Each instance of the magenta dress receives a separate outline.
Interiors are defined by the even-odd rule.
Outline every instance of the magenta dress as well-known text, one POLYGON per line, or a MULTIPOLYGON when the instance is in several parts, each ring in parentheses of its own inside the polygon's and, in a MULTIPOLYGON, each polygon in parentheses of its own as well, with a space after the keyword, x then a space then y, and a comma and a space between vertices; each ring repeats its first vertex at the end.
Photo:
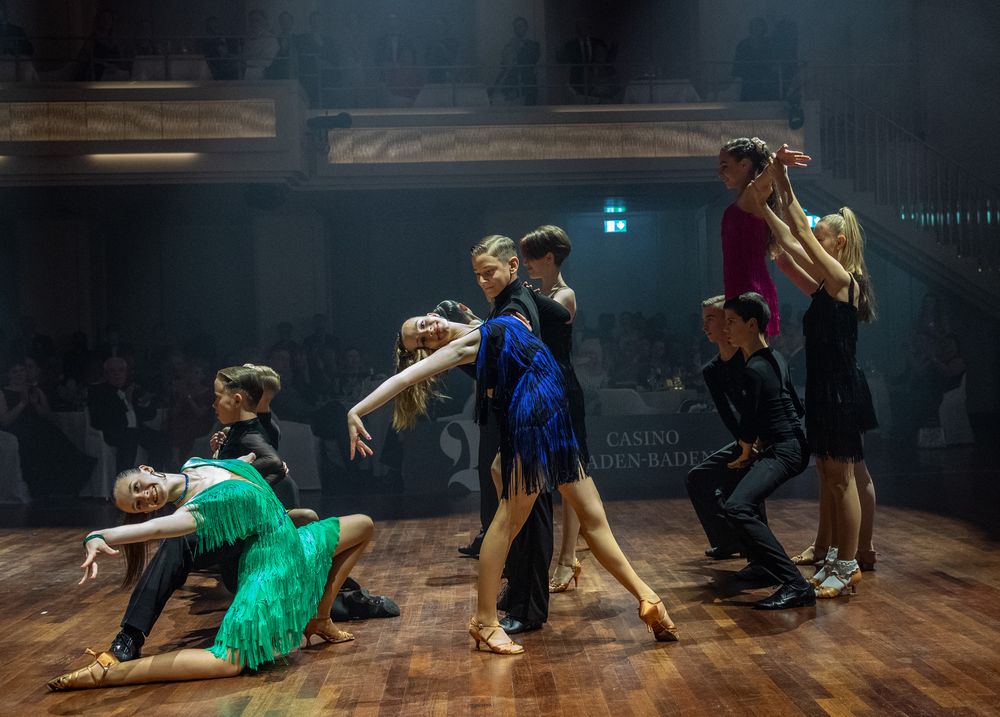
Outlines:
POLYGON ((721 227, 724 280, 724 294, 727 299, 752 291, 762 295, 770 307, 771 319, 765 332, 769 337, 780 333, 780 320, 776 287, 767 267, 767 247, 769 239, 769 230, 765 221, 742 210, 734 203, 724 211, 721 227))

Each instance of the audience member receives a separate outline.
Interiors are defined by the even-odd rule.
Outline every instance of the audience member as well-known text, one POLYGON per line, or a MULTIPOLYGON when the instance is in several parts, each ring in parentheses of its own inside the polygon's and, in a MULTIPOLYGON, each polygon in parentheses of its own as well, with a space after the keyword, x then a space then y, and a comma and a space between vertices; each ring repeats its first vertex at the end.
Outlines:
POLYGON ((435 25, 434 37, 427 45, 425 51, 425 63, 427 67, 427 81, 431 83, 442 83, 453 82, 457 80, 453 67, 458 64, 459 52, 459 41, 453 35, 451 25, 448 19, 443 17, 436 20, 435 25))
POLYGON ((770 101, 779 99, 780 92, 774 59, 774 49, 771 38, 768 33, 766 20, 762 17, 755 17, 750 22, 748 36, 739 42, 735 50, 732 75, 742 81, 740 101, 770 101))
POLYGON ((199 50, 205 57, 214 80, 223 81, 238 80, 240 75, 239 57, 240 53, 239 42, 237 38, 224 36, 221 29, 221 21, 218 16, 212 15, 205 20, 205 36, 199 42, 199 50))
POLYGON ((106 340, 100 344, 97 350, 98 355, 102 360, 113 357, 129 358, 134 356, 134 348, 131 343, 123 339, 121 333, 119 325, 115 323, 109 323, 106 328, 106 340))
POLYGON ((214 394, 205 365, 195 359, 183 363, 183 376, 173 385, 172 398, 166 417, 166 429, 169 439, 174 464, 181 465, 191 454, 191 450, 195 440, 209 433, 214 422, 213 408, 214 394))
POLYGON ((31 57, 34 53, 34 48, 23 28, 9 21, 6 0, 0 0, 0 56, 31 57))
POLYGON ((72 496, 77 495, 90 476, 97 461, 78 450, 61 430, 50 421, 51 410, 45 394, 30 377, 32 373, 38 376, 37 364, 30 357, 16 360, 8 369, 8 380, 0 395, 0 428, 17 437, 22 475, 33 497, 38 498, 55 494, 72 496))
POLYGON ((398 53, 398 63, 387 68, 385 72, 385 80, 388 93, 387 99, 390 106, 408 107, 413 105, 415 99, 419 94, 424 84, 423 69, 416 66, 416 54, 412 47, 404 46, 398 53))
POLYGON ((88 390, 88 407, 90 424, 94 428, 101 431, 105 442, 116 449, 116 472, 135 466, 136 452, 139 445, 149 452, 149 463, 153 465, 172 465, 169 461, 169 444, 164 434, 147 426, 145 422, 154 418, 157 412, 155 407, 150 404, 150 396, 141 392, 129 379, 129 366, 123 358, 113 356, 104 361, 104 381, 93 385, 88 390))
POLYGON ((296 36, 294 44, 298 66, 298 76, 314 107, 322 106, 323 90, 327 86, 337 87, 342 83, 337 69, 338 55, 333 38, 326 30, 322 13, 314 10, 308 17, 308 32, 296 36))
POLYGON ((243 47, 244 71, 244 78, 248 80, 260 80, 264 78, 266 69, 272 64, 280 49, 279 41, 270 29, 267 15, 263 10, 255 9, 248 12, 248 35, 243 47))
POLYGON ((123 54, 119 43, 115 36, 115 15, 111 10, 103 9, 96 15, 93 33, 84 44, 78 55, 79 68, 77 74, 78 79, 99 81, 104 80, 121 80, 130 78, 129 64, 122 60, 123 54))
POLYGON ((272 411, 283 420, 305 423, 311 423, 314 407, 300 389, 293 370, 292 354, 290 350, 277 344, 268 352, 267 363, 282 379, 282 390, 271 401, 272 411))
POLYGON ((292 65, 294 37, 294 17, 289 11, 282 11, 278 16, 278 32, 276 37, 278 44, 278 51, 270 65, 265 69, 264 76, 268 79, 288 79, 292 77, 293 71, 292 65))
POLYGON ((513 82, 523 100, 524 105, 537 105, 538 93, 538 84, 536 67, 540 58, 540 44, 528 37, 528 21, 523 17, 516 17, 512 24, 513 36, 506 44, 504 48, 505 57, 509 56, 513 71, 513 82))
POLYGON ((557 55, 557 62, 570 65, 570 86, 578 96, 597 96, 600 90, 597 81, 607 76, 607 67, 614 62, 617 48, 594 36, 589 31, 589 25, 584 19, 576 22, 576 36, 565 43, 557 55))
POLYGON ((400 30, 400 21, 398 15, 391 13, 386 17, 386 34, 379 38, 376 47, 375 60, 377 65, 385 69, 396 67, 402 64, 404 49, 409 51, 408 57, 413 58, 411 64, 415 64, 416 53, 410 41, 403 36, 400 30))
POLYGON ((329 332, 329 324, 327 316, 322 313, 315 313, 312 318, 311 323, 312 333, 306 336, 302 342, 302 350, 306 357, 314 381, 328 371, 332 374, 336 371, 336 367, 326 367, 324 352, 331 348, 335 353, 339 348, 339 339, 329 332))
POLYGON ((355 403, 365 396, 370 388, 370 383, 374 372, 372 368, 366 365, 358 348, 350 347, 344 352, 339 381, 340 394, 343 399, 355 403))

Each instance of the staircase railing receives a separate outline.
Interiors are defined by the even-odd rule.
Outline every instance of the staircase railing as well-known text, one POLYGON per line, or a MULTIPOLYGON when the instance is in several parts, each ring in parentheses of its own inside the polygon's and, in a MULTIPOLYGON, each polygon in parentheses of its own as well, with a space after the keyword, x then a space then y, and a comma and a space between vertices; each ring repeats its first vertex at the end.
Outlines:
POLYGON ((820 100, 822 168, 831 171, 836 178, 852 180, 855 190, 870 194, 877 204, 895 209, 900 220, 923 230, 932 231, 937 242, 952 247, 958 256, 973 260, 980 272, 1000 272, 1000 189, 979 178, 890 117, 857 98, 835 83, 825 82, 802 88, 807 97, 820 100))

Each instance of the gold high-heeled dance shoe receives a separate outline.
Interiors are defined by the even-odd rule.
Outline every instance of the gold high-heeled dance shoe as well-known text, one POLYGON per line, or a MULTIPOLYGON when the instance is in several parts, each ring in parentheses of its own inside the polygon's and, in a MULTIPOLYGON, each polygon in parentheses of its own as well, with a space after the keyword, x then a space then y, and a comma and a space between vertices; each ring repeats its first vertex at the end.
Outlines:
POLYGON ((548 588, 550 593, 560 593, 568 590, 570 580, 572 580, 574 587, 578 587, 578 578, 582 572, 582 564, 579 559, 575 559, 573 565, 566 565, 560 562, 557 566, 572 569, 572 576, 565 582, 560 582, 556 580, 555 575, 550 579, 548 588))
POLYGON ((791 562, 797 566, 820 565, 825 559, 826 551, 821 552, 816 550, 815 545, 810 545, 800 553, 790 558, 791 562), (807 554, 812 549, 812 556, 807 554))
POLYGON ((494 643, 489 642, 491 637, 499 630, 502 632, 500 625, 485 625, 481 623, 475 617, 471 617, 468 629, 470 635, 475 642, 477 652, 481 643, 485 643, 490 652, 503 655, 514 655, 524 653, 525 649, 523 646, 513 642, 508 636, 506 642, 494 643))
POLYGON ((656 640, 663 642, 675 642, 679 640, 679 631, 676 626, 667 622, 667 617, 665 607, 662 618, 660 614, 660 607, 663 601, 659 600, 654 601, 640 600, 639 609, 639 617, 647 626, 649 631, 653 633, 656 640))
POLYGON ((355 640, 354 635, 348 632, 340 630, 333 625, 332 620, 328 619, 326 620, 312 620, 307 623, 303 633, 307 646, 311 645, 312 639, 314 635, 319 637, 329 643, 336 644, 355 640))
POLYGON ((119 660, 109 652, 97 653, 88 648, 84 652, 94 657, 94 661, 85 667, 50 680, 47 684, 48 691, 60 691, 74 689, 87 689, 100 687, 105 678, 108 671, 114 665, 119 664, 119 660))
POLYGON ((856 568, 846 576, 842 576, 834 570, 827 576, 827 580, 833 579, 835 585, 820 586, 816 587, 815 592, 817 599, 829 599, 843 596, 856 594, 856 586, 862 581, 862 573, 860 568, 856 568))

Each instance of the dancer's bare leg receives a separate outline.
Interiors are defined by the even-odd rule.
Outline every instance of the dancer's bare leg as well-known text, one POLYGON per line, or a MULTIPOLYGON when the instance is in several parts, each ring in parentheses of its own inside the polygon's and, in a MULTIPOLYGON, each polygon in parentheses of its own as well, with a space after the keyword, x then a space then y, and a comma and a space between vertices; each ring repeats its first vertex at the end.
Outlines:
POLYGON ((209 650, 185 648, 180 650, 120 663, 109 668, 100 687, 161 682, 184 681, 237 676, 243 670, 239 664, 217 658, 209 650))
POLYGON ((831 459, 819 459, 823 464, 823 470, 829 485, 834 506, 834 523, 833 528, 835 540, 832 545, 838 548, 838 560, 853 560, 858 548, 858 539, 861 521, 861 506, 854 474, 854 464, 848 461, 839 461, 831 459))
POLYGON ((556 567, 552 574, 551 583, 563 584, 568 582, 572 579, 577 558, 576 551, 577 542, 581 528, 579 518, 568 500, 564 499, 562 505, 562 526, 561 545, 556 567))
MULTIPOLYGON (((526 520, 537 497, 538 493, 526 494, 522 492, 514 493, 512 484, 512 490, 508 498, 500 500, 499 508, 484 537, 480 551, 476 618, 478 622, 486 626, 498 625, 496 605, 497 596, 499 592, 502 573, 511 544, 526 520)), ((496 457, 493 468, 494 479, 499 480, 499 456, 496 457)), ((516 484, 518 476, 512 477, 512 483, 516 484)), ((516 464, 515 471, 520 471, 520 465, 516 464)))
MULTIPOLYGON (((575 482, 562 485, 558 488, 564 499, 569 501, 580 520, 582 533, 588 544, 594 557, 638 600, 645 600, 655 604, 660 598, 637 574, 622 551, 609 526, 603 504, 592 478, 583 474, 581 469, 581 479, 575 482)), ((668 616, 664 613, 665 620, 672 626, 668 616)))
POLYGON ((340 534, 336 550, 334 554, 323 595, 317 607, 315 616, 310 620, 307 630, 316 628, 330 639, 349 639, 351 635, 335 626, 330 617, 331 608, 338 592, 346 579, 363 554, 373 535, 374 526, 370 517, 356 514, 340 517, 340 534))
POLYGON ((855 481, 860 502, 861 516, 858 543, 859 553, 874 553, 873 538, 874 520, 876 509, 876 493, 871 475, 864 460, 854 463, 855 481))

